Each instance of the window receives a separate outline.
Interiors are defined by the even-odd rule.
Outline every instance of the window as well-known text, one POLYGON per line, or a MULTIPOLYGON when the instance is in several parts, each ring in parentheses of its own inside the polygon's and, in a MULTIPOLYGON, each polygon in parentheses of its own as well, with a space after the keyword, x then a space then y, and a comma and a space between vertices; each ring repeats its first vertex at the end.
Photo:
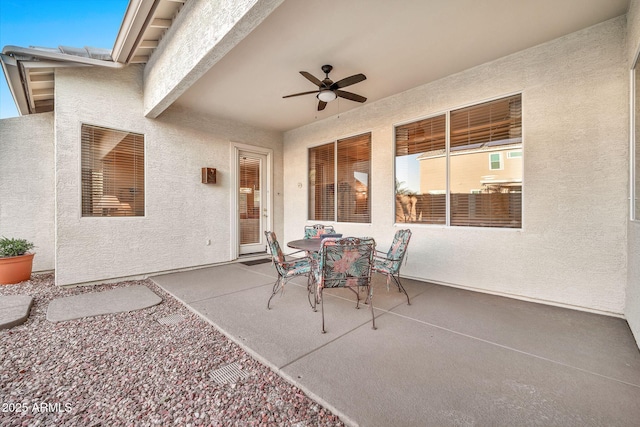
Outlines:
POLYGON ((639 69, 640 65, 640 59, 637 60, 633 71, 634 77, 633 81, 634 85, 633 103, 635 110, 633 113, 634 125, 634 131, 635 143, 632 150, 633 154, 631 161, 631 176, 633 177, 632 184, 633 192, 631 196, 632 205, 631 209, 632 213, 632 218, 636 220, 640 220, 640 73, 639 69))
POLYGON ((501 170, 503 169, 502 162, 502 153, 497 152, 499 153, 490 153, 489 156, 490 170, 501 170))
POLYGON ((371 134, 367 133, 309 149, 309 181, 308 216, 310 220, 366 223, 370 223, 370 201, 369 197, 371 134))
POLYGON ((82 217, 121 216, 144 216, 144 135, 83 124, 81 130, 82 203, 82 217))
POLYGON ((396 222, 436 224, 461 226, 521 228, 522 166, 521 95, 514 95, 509 97, 451 111, 445 114, 396 127, 396 222))
POLYGON ((441 115, 396 127, 396 157, 395 162, 396 184, 396 203, 395 210, 396 222, 439 224, 446 224, 446 115, 441 115))

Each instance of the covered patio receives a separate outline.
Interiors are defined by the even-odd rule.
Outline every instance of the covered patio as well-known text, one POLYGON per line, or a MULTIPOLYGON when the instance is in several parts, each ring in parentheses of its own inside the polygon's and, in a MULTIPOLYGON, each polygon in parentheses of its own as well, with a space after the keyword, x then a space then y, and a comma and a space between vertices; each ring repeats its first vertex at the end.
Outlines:
POLYGON ((313 312, 307 301, 305 277, 288 282, 284 294, 275 296, 270 311, 265 307, 276 275, 273 264, 267 263, 250 266, 234 263, 214 267, 155 276, 152 280, 272 369, 342 418, 347 424, 367 426, 496 425, 552 425, 573 426, 596 425, 635 425, 640 414, 640 356, 627 323, 621 319, 468 291, 405 278, 403 282, 411 298, 411 306, 393 285, 388 291, 383 277, 374 277, 374 304, 377 330, 372 330, 368 307, 355 311, 353 293, 343 290, 325 293, 326 334, 321 333, 320 312, 313 312))

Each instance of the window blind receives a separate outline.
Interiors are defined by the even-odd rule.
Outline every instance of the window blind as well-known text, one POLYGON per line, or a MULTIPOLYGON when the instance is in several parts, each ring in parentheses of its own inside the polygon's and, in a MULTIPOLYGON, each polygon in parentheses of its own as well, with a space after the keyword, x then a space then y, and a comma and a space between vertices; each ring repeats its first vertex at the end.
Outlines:
POLYGON ((452 111, 450 115, 450 183, 451 226, 462 226, 517 228, 522 227, 522 158, 510 158, 503 166, 501 151, 516 148, 521 150, 522 136, 522 117, 521 94, 508 97, 452 111))
POLYGON ((420 153, 444 151, 446 142, 446 116, 442 115, 435 117, 426 119, 396 127, 396 156, 401 156, 420 153))
POLYGON ((396 127, 395 131, 396 145, 396 175, 407 176, 407 181, 396 179, 396 222, 413 223, 446 224, 446 114, 421 120, 396 127), (412 176, 418 179, 411 180, 412 176))
POLYGON ((335 191, 334 193, 335 181, 335 146, 333 142, 309 149, 309 176, 308 209, 308 217, 310 220, 327 221, 335 221, 334 203, 335 191))
POLYGON ((87 217, 120 216, 144 216, 144 135, 83 124, 81 128, 82 207, 82 216, 87 217))
POLYGON ((369 191, 371 147, 371 133, 337 140, 337 172, 338 182, 337 221, 342 222, 351 222, 370 223, 370 202, 369 191))
POLYGON ((240 220, 240 244, 248 244, 260 242, 261 222, 262 215, 260 203, 261 202, 260 159, 243 156, 241 156, 239 162, 239 176, 240 186, 239 190, 240 220))
POLYGON ((456 110, 450 112, 450 146, 452 151, 463 149, 474 149, 483 146, 492 146, 517 142, 521 142, 522 133, 521 122, 522 111, 521 106, 521 94, 456 110))

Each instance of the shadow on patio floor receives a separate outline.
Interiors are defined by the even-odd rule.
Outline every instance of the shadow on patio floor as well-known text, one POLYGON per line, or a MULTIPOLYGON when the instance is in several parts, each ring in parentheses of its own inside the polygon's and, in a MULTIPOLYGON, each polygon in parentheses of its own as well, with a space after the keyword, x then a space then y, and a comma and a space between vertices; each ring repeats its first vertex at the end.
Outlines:
POLYGON ((626 322, 620 319, 403 279, 412 303, 406 305, 406 298, 392 286, 388 292, 383 277, 375 277, 374 302, 377 330, 372 330, 370 312, 367 306, 355 311, 354 293, 345 290, 325 292, 326 335, 321 333, 321 313, 312 311, 307 301, 305 278, 288 282, 284 294, 274 297, 271 311, 265 307, 276 277, 272 264, 248 266, 239 263, 152 277, 153 281, 211 323, 250 353, 349 423, 364 426, 533 425, 583 426, 588 425, 636 425, 640 415, 640 354, 626 322))

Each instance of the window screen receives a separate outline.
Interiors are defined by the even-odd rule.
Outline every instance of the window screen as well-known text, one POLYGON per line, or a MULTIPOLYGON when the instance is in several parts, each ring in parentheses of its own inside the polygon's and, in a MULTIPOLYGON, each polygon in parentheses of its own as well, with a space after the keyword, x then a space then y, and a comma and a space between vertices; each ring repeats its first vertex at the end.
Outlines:
POLYGON ((144 135, 83 124, 81 131, 82 204, 82 217, 121 216, 144 216, 145 211, 144 194, 144 135))

